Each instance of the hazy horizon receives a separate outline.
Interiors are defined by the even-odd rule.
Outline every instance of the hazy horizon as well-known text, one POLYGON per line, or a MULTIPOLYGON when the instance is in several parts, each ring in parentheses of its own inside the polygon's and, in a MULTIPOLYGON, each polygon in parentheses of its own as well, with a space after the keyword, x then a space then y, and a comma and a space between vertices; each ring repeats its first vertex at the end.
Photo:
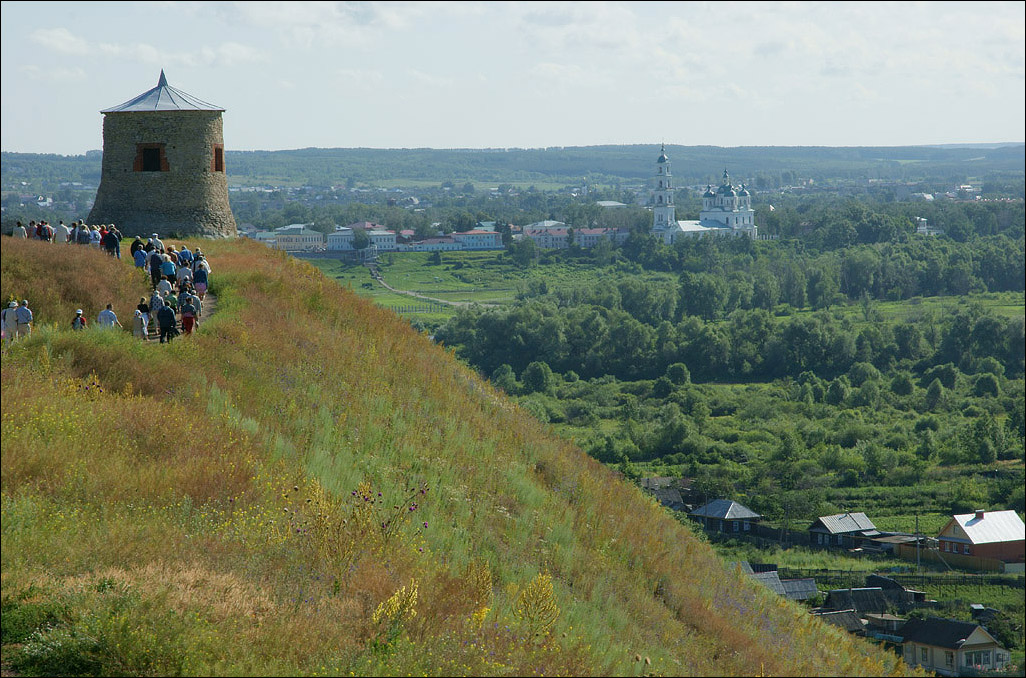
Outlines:
POLYGON ((223 108, 226 149, 274 151, 310 148, 439 149, 543 148, 659 144, 725 147, 873 147, 1019 144, 993 140, 1021 138, 1026 124, 1026 21, 1022 3, 708 2, 510 2, 506 3, 444 2, 3 2, 0 41, 2 83, 0 149, 11 152, 77 155, 102 148, 102 111, 155 87, 162 68, 171 86, 223 108))

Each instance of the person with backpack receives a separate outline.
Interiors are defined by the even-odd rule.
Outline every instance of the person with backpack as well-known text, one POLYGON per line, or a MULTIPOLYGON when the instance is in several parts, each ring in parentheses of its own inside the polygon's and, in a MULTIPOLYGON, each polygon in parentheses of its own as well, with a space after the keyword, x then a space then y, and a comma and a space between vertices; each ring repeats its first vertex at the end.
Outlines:
POLYGON ((83 330, 87 328, 87 323, 86 319, 83 315, 82 309, 77 309, 75 316, 71 322, 71 326, 73 330, 83 330))
POLYGON ((80 221, 76 238, 76 243, 80 245, 89 245, 91 242, 91 232, 88 226, 80 221))
POLYGON ((40 221, 37 227, 37 239, 46 242, 53 242, 54 229, 45 221, 40 221))

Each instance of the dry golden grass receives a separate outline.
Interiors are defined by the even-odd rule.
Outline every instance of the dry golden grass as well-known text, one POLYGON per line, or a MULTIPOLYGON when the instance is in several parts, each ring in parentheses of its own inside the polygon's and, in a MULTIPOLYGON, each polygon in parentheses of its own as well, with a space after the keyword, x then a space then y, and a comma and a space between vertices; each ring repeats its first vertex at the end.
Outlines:
MULTIPOLYGON (((468 675, 620 675, 644 671, 677 675, 879 675, 894 668, 893 655, 830 629, 725 567, 713 552, 643 494, 543 427, 402 320, 343 290, 310 266, 252 243, 204 242, 220 307, 197 334, 167 346, 145 345, 119 333, 41 331, 3 358, 3 584, 6 597, 35 584, 50 592, 49 599, 83 610, 79 625, 97 599, 72 585, 104 578, 134 591, 129 608, 154 629, 171 628, 163 665, 180 655, 184 673, 320 673, 468 675), (386 634, 371 618, 381 605, 413 580, 418 583, 416 614, 386 634), (544 572, 552 589, 536 599, 549 612, 525 634, 516 614, 518 598, 544 572), (161 622, 167 610, 196 617, 189 624, 161 622), (206 608, 200 602, 210 595, 224 599, 206 608)), ((3 290, 36 286, 47 255, 37 242, 3 250, 3 290), (13 255, 30 263, 8 267, 13 255)), ((119 275, 101 255, 82 261, 82 286, 119 275)), ((110 622, 110 610, 91 623, 111 638, 142 642, 110 622)), ((40 316, 60 316, 60 303, 41 296, 40 316)), ((148 667, 139 653, 131 667, 148 667)))

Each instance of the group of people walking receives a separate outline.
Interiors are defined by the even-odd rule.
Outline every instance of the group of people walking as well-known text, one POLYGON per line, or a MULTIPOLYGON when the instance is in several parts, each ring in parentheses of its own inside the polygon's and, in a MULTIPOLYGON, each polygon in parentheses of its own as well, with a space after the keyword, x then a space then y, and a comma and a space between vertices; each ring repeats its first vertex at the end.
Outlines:
POLYGON ((81 220, 72 223, 70 227, 65 225, 62 221, 55 227, 45 220, 38 221, 30 221, 27 228, 18 220, 12 232, 12 237, 42 240, 47 242, 89 245, 104 249, 107 253, 116 258, 121 259, 120 244, 123 236, 114 224, 92 225, 87 225, 81 220))
MULTIPOLYGON (((132 330, 134 336, 146 342, 154 338, 165 344, 182 333, 189 335, 198 326, 207 289, 211 268, 208 259, 198 247, 194 253, 184 244, 177 250, 174 245, 166 246, 155 232, 147 241, 136 235, 130 250, 135 266, 150 274, 152 292, 149 297, 141 297, 133 315, 132 330)), ((20 302, 12 301, 0 313, 3 337, 7 346, 17 338, 31 333, 34 318, 26 298, 20 302)), ((54 229, 45 222, 30 222, 31 229, 25 229, 19 221, 14 233, 15 237, 31 237, 51 242, 78 243, 78 233, 99 233, 100 229, 77 221, 64 237, 62 231, 55 237, 54 229)), ((103 226, 103 234, 99 236, 100 246, 120 260, 121 235, 113 225, 103 226)), ((97 327, 124 329, 110 303, 96 317, 97 327)), ((80 308, 70 322, 73 330, 86 330, 90 323, 80 308)))

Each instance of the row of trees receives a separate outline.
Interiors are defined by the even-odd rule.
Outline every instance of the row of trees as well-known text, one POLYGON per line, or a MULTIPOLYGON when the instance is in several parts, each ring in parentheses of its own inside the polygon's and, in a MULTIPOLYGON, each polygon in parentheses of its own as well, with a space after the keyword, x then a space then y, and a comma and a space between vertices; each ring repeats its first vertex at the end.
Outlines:
MULTIPOLYGON (((762 309, 734 311, 725 321, 709 322, 691 315, 676 323, 664 320, 655 324, 644 322, 625 310, 592 304, 561 306, 553 302, 533 300, 507 308, 465 310, 437 330, 434 336, 487 375, 502 365, 509 365, 519 374, 531 362, 542 361, 558 372, 572 371, 585 378, 612 375, 620 379, 656 378, 675 362, 683 362, 698 380, 713 381, 794 378, 807 370, 828 379, 847 372, 854 363, 869 363, 884 371, 902 363, 921 373, 936 364, 953 363, 966 372, 976 373, 984 360, 991 359, 1009 376, 1022 376, 1025 336, 1023 318, 1005 318, 972 305, 949 317, 926 314, 913 322, 859 323, 850 315, 823 312, 779 318, 762 309)), ((671 306, 675 297, 670 289, 662 298, 671 306)), ((643 312, 659 313, 658 304, 643 312)))

